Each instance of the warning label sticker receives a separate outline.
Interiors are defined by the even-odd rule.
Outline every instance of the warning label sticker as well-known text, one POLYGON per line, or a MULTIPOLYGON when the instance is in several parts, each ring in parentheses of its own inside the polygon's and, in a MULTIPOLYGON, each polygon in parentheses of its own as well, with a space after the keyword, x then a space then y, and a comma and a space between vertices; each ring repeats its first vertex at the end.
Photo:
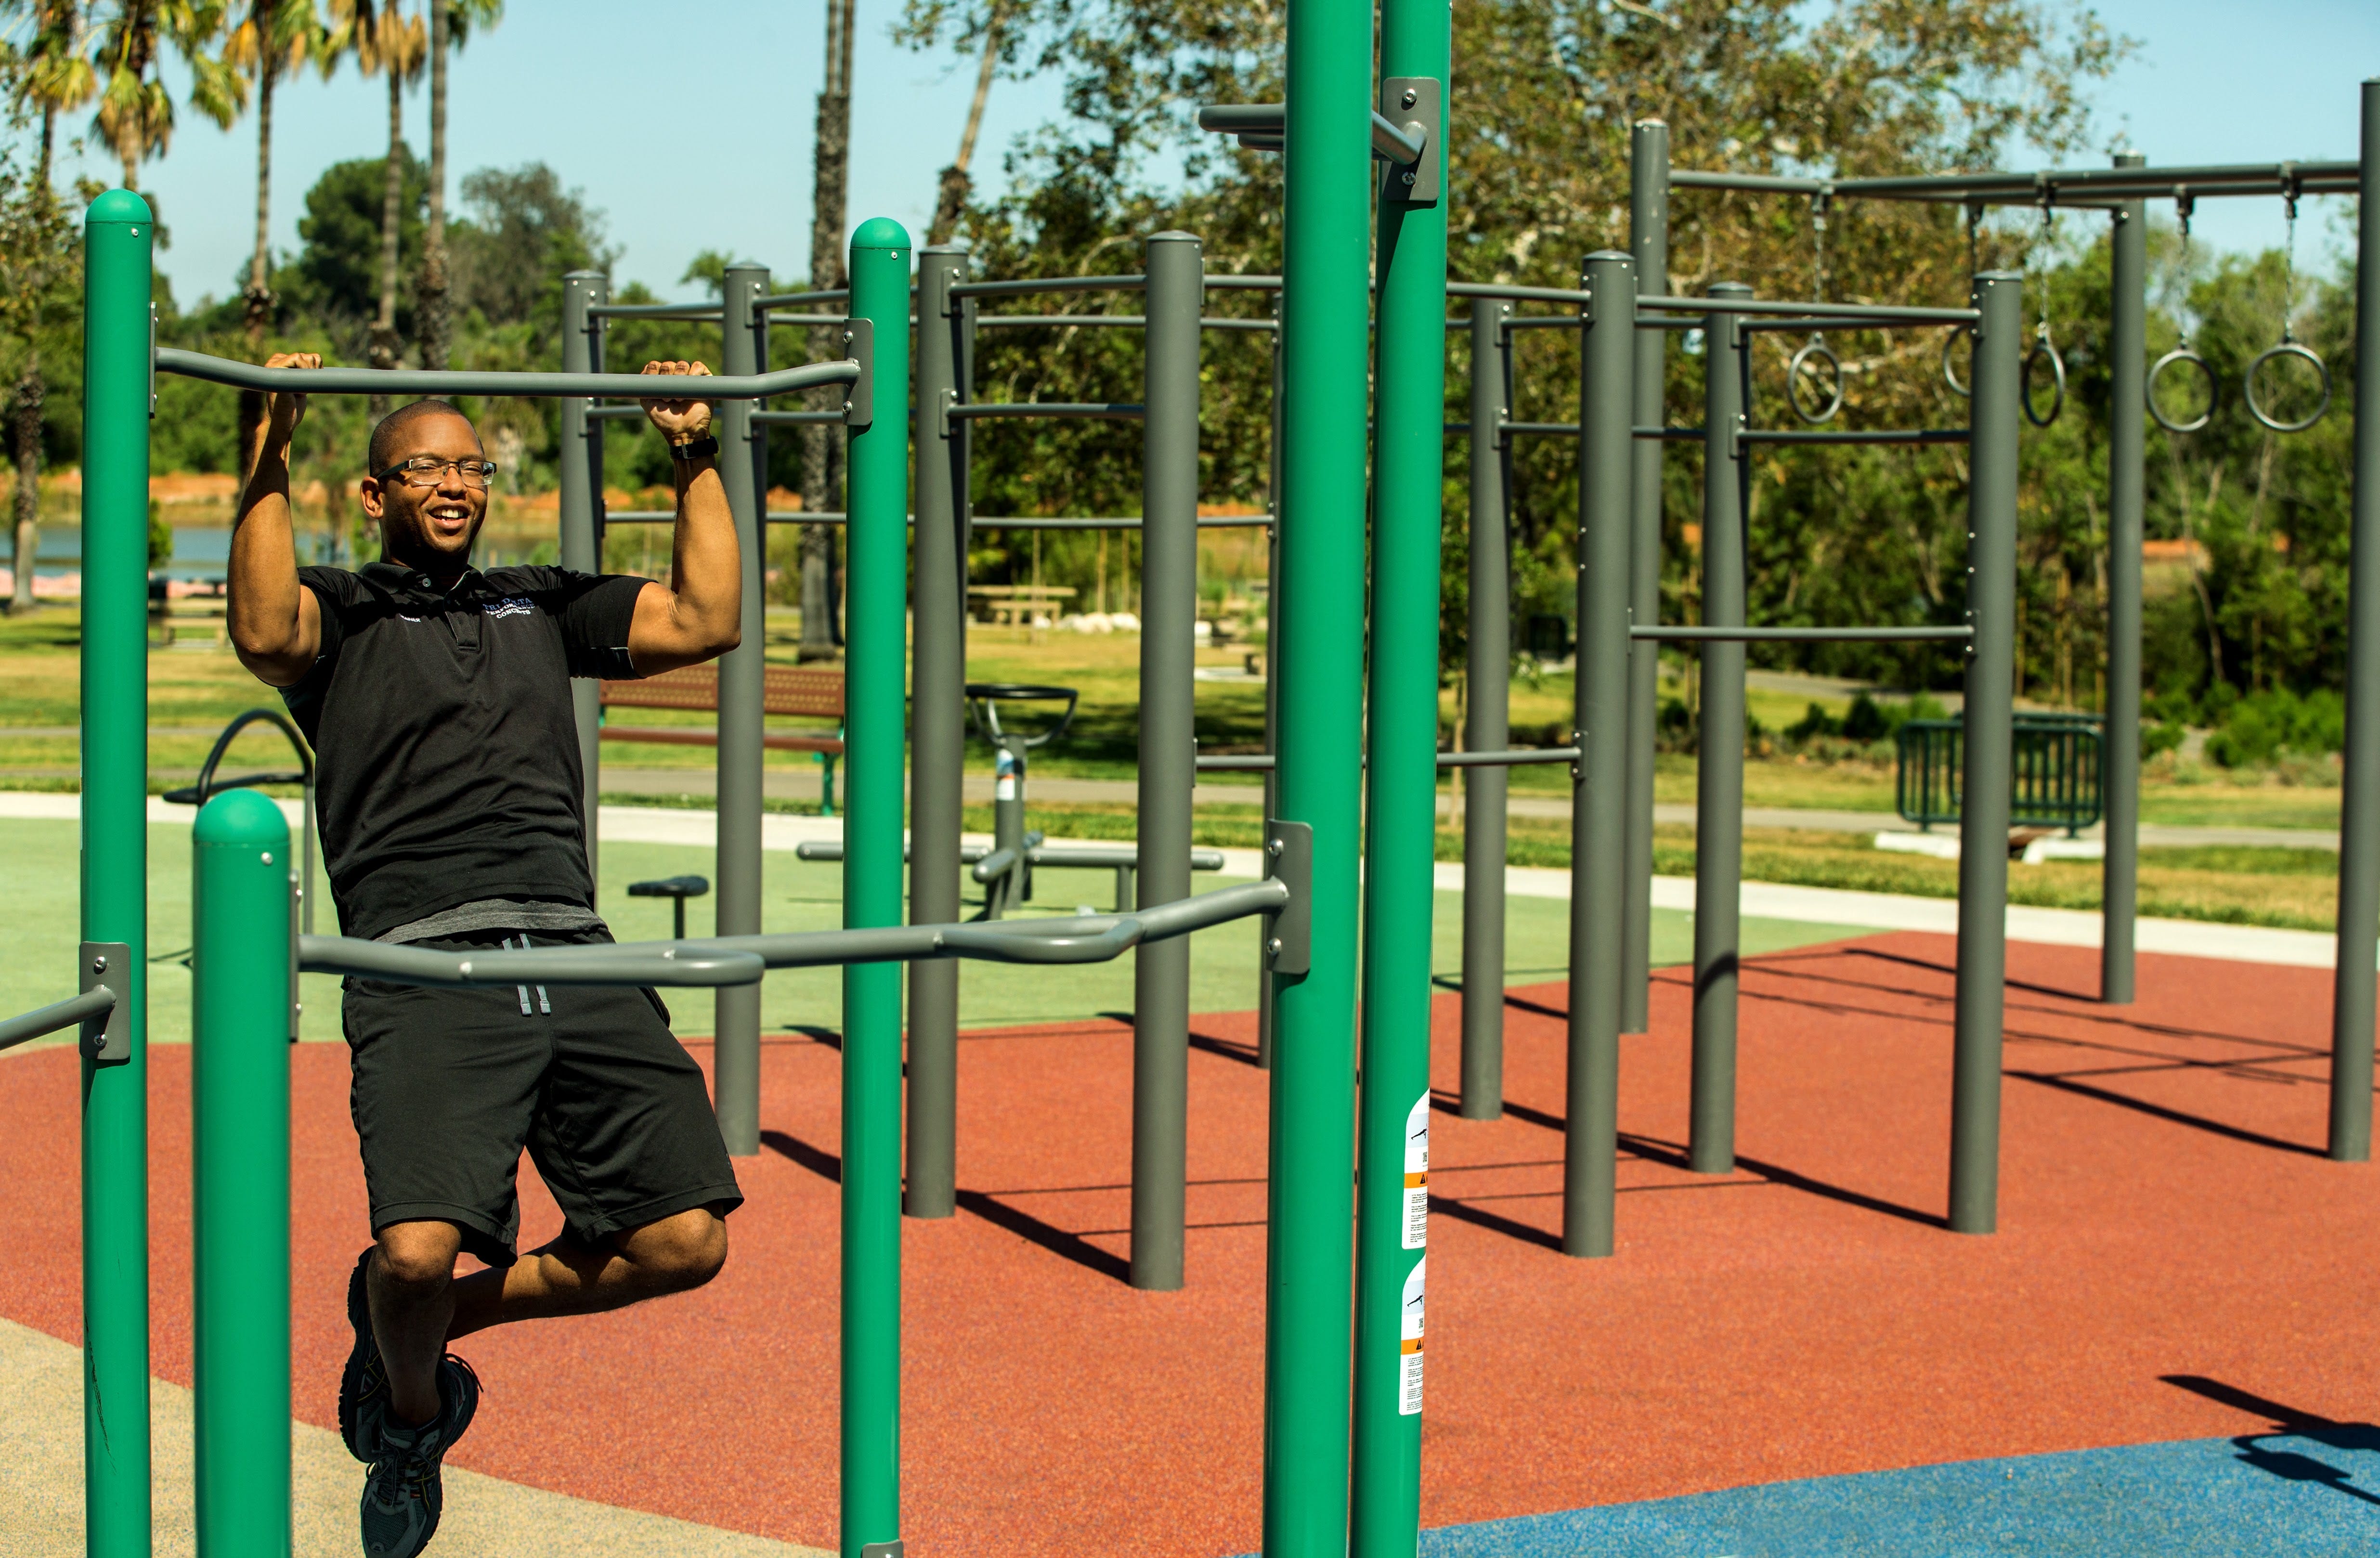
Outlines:
POLYGON ((1403 1286, 1402 1310, 1400 1415, 1417 1415, 1422 1411, 1424 1303, 1426 1259, 1415 1263, 1403 1286))
POLYGON ((1402 1248, 1417 1250, 1426 1247, 1427 1209, 1429 1098, 1426 1092, 1409 1113, 1405 1139, 1402 1248))

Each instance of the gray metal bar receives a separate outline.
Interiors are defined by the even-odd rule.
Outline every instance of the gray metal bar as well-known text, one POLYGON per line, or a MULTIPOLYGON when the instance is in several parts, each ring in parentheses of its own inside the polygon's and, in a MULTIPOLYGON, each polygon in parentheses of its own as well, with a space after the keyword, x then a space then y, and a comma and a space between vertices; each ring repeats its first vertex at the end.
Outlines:
POLYGON ((1604 1257, 1612 1253, 1617 1137, 1618 1041, 1621 1010, 1629 589, 1636 281, 1633 259, 1624 252, 1602 250, 1585 260, 1585 286, 1593 298, 1582 338, 1575 723, 1585 756, 1573 772, 1572 893, 1562 1251, 1571 1256, 1604 1257))
POLYGON ((596 319, 615 318, 636 318, 720 321, 724 317, 719 303, 662 303, 620 304, 600 303, 590 309, 589 317, 596 319))
POLYGON ((2006 955, 2007 850, 1996 845, 2007 837, 2010 805, 2022 338, 2022 274, 1985 271, 1973 283, 1981 318, 1975 333, 1971 408, 1973 444, 1970 464, 1968 616, 1976 633, 1970 649, 1963 709, 1962 835, 1979 845, 1961 851, 1955 1008, 1949 1223, 1952 1231, 1981 1234, 1996 1231, 2006 955))
MULTIPOLYGON (((1146 315, 985 315, 978 317, 978 326, 1146 326, 1146 315)), ((1277 328, 1273 322, 1267 320, 1207 316, 1200 319, 1201 329, 1232 329, 1269 332, 1277 328)))
POLYGON ((1937 324, 1972 323, 1976 316, 1973 310, 1925 308, 1915 306, 1828 304, 1747 298, 1727 298, 1725 310, 1710 309, 1712 299, 1645 296, 1639 298, 1639 309, 1678 312, 1704 310, 1787 316, 1802 321, 1817 314, 1831 319, 1874 322, 1895 321, 1915 323, 1937 324))
POLYGON ((1591 300, 1584 290, 1510 285, 1449 282, 1447 290, 1450 297, 1480 298, 1559 302, 1584 305, 1591 300))
MULTIPOLYGON (((1751 399, 1751 354, 1740 314, 1713 311, 1706 323, 1702 614, 1706 628, 1700 654, 1692 1063, 1688 1166, 1701 1174, 1729 1174, 1734 1167, 1746 654, 1736 634, 1746 613, 1746 533, 1750 469, 1732 433, 1742 426, 1751 399)), ((1742 298, 1752 290, 1735 282, 1712 286, 1715 297, 1742 298)))
POLYGON ((116 992, 103 984, 70 998, 0 1021, 0 1052, 108 1013, 115 1005, 116 992))
POLYGON ((1146 414, 1145 405, 1125 403, 986 403, 949 406, 943 414, 953 420, 991 419, 1050 419, 1137 420, 1146 414))
MULTIPOLYGON (((996 517, 973 518, 975 528, 1018 529, 1081 530, 1136 530, 1143 527, 1139 517, 996 517)), ((846 515, 837 512, 771 511, 766 517, 768 524, 846 524, 846 515)), ((1273 524, 1270 514, 1250 515, 1208 515, 1197 517, 1197 528, 1265 528, 1273 524)), ((670 511, 623 510, 605 513, 605 524, 673 523, 676 516, 670 511)))
MULTIPOLYGON (((559 400, 559 562, 563 568, 590 574, 601 572, 601 520, 603 439, 601 424, 589 421, 590 400, 579 396, 559 400)), ((601 683, 593 678, 576 678, 570 683, 577 743, 585 854, 590 884, 601 884, 597 821, 601 789, 601 683)), ((565 373, 589 374, 600 371, 601 334, 599 312, 608 293, 608 282, 601 272, 580 270, 564 275, 562 366, 565 373)), ((641 419, 643 408, 625 408, 641 419)))
POLYGON ((2375 1006, 2375 938, 2380 938, 2380 81, 2365 80, 2361 88, 2361 192, 2357 255, 2356 388, 2350 573, 2350 614, 2337 955, 2335 968, 2328 1156, 2336 1162, 2363 1162, 2370 1157, 2375 1006))
MULTIPOLYGON (((1658 641, 1631 639, 1626 730, 1628 749, 1621 984, 1621 1032, 1644 1033, 1649 1021, 1654 785, 1659 653, 1658 641)), ((1631 625, 1658 623, 1662 540, 1662 445, 1659 438, 1636 436, 1636 427, 1659 428, 1664 421, 1667 334, 1657 329, 1637 329, 1634 337, 1634 389, 1632 430, 1633 493, 1630 578, 1631 625)), ((1631 247, 1638 276, 1667 288, 1669 128, 1658 119, 1645 119, 1631 127, 1631 247)))
POLYGON ((2360 162, 2327 162, 2154 167, 2138 159, 2107 169, 1851 178, 1833 180, 1710 170, 1677 170, 1672 176, 1674 186, 1794 194, 1827 193, 1835 198, 1889 199, 2023 204, 2067 204, 2060 193, 2077 193, 2092 203, 2169 195, 2178 184, 2204 196, 2275 194, 2293 186, 2308 193, 2348 193, 2356 189, 2360 162))
POLYGON ((1488 770, 1517 766, 1578 761, 1584 753, 1578 747, 1561 748, 1442 751, 1438 754, 1437 764, 1440 769, 1471 768, 1488 770))
POLYGON ((1633 639, 1669 641, 1732 641, 1831 642, 1961 640, 1977 636, 1970 626, 1804 627, 1762 627, 1706 625, 1702 626, 1664 626, 1632 629, 1633 639))
POLYGON ((984 854, 973 864, 970 874, 978 884, 1003 881, 1016 871, 1026 863, 1026 851, 1016 846, 1003 846, 984 854))
MULTIPOLYGON (((542 398, 589 396, 632 400, 654 397, 653 379, 643 374, 443 370, 271 369, 176 348, 159 347, 154 358, 157 371, 237 388, 322 395, 376 395, 395 397, 464 395, 542 398)), ((828 383, 855 383, 861 377, 861 365, 855 358, 747 375, 730 373, 707 377, 702 387, 704 397, 730 402, 760 399, 828 383)))
MULTIPOLYGON (((1264 703, 1265 707, 1264 749, 1268 757, 1279 751, 1277 737, 1281 687, 1280 658, 1283 642, 1281 614, 1281 527, 1277 523, 1267 526, 1268 579, 1264 703)), ((1269 300, 1274 331, 1270 340, 1267 502, 1278 513, 1281 504, 1283 453, 1282 440, 1283 368, 1281 334, 1281 297, 1276 290, 1269 300)), ((1257 1065, 1261 1069, 1270 1068, 1276 986, 1272 979, 1260 974, 1257 983, 1257 1065)), ((1263 775, 1264 818, 1279 818, 1279 774, 1269 765, 1263 775)), ((1263 969, 1269 959, 1269 925, 1258 926, 1258 968, 1263 969)))
POLYGON ((1698 427, 1639 424, 1632 430, 1633 436, 1639 440, 1702 443, 1706 436, 1706 429, 1698 427))
POLYGON ((1219 274, 1210 273, 1206 279, 1206 286, 1208 291, 1235 289, 1269 291, 1278 293, 1282 284, 1281 276, 1254 274, 1219 274))
MULTIPOLYGON (((765 606, 763 590, 767 434, 752 425, 753 403, 729 400, 721 409, 719 469, 735 525, 742 573, 740 644, 719 661, 715 923, 722 936, 759 933, 761 929, 765 606)), ((714 1102, 722 1138, 731 1155, 759 1152, 759 990, 753 985, 722 989, 714 997, 714 1102)), ((769 286, 766 267, 743 262, 727 268, 721 294, 727 319, 743 323, 722 331, 722 361, 728 376, 765 373, 770 337, 765 324, 754 325, 751 304, 769 286)))
MULTIPOLYGON (((2111 211, 2110 360, 2114 364, 2109 402, 2107 687, 2102 767, 2105 826, 2101 1000, 2128 1004, 2134 999, 2142 684, 2143 569, 2146 342, 2146 224, 2144 203, 2135 199, 2111 211)), ((2143 166, 2144 155, 2127 152, 2115 157, 2117 167, 2143 166)))
MULTIPOLYGON (((1512 390, 1512 301, 1482 298, 1471 316, 1470 444, 1465 728, 1463 756, 1504 750, 1510 746, 1511 594, 1510 444, 1495 432, 1507 426, 1512 390)), ((1464 873, 1459 1110, 1463 1118, 1488 1120, 1502 1117, 1509 777, 1501 766, 1488 766, 1463 776, 1464 873)))
POLYGON ((1924 329, 1939 327, 1937 322, 1917 322, 1913 323, 1890 320, 1880 321, 1871 318, 1831 315, 1815 312, 1796 317, 1746 319, 1743 327, 1747 333, 1797 333, 1819 329, 1846 333, 1884 334, 1905 329, 1924 329))
POLYGON ((497 987, 519 984, 739 988, 755 990, 769 967, 758 952, 698 941, 686 941, 550 947, 480 953, 445 951, 341 937, 300 936, 300 967, 306 972, 333 973, 419 985, 457 988, 497 987))
MULTIPOLYGON (((1194 631, 1196 614, 1196 533, 1203 249, 1196 236, 1163 231, 1148 239, 1143 534, 1137 788, 1137 905, 1152 907, 1189 896, 1195 748, 1194 631)), ((1171 1292, 1183 1286, 1186 1182, 1186 1107, 1190 965, 1188 943, 1176 941, 1139 951, 1135 970, 1134 1112, 1130 1283, 1135 1288, 1171 1292)))
POLYGON ((577 397, 579 404, 587 406, 583 420, 589 422, 641 420, 647 416, 642 407, 638 405, 595 405, 582 397, 577 397))
POLYGON ((1921 430, 1835 430, 1741 429, 1737 435, 1742 442, 1749 444, 1963 444, 1970 441, 1969 432, 1962 429, 1921 430))
POLYGON ((1093 291, 1133 291, 1145 289, 1147 277, 1141 275, 1097 275, 1091 276, 1033 278, 964 283, 953 286, 951 296, 954 299, 1046 293, 1093 291))
POLYGON ((755 427, 842 423, 846 420, 841 412, 815 410, 800 411, 756 410, 753 414, 752 422, 755 427))
MULTIPOLYGON (((963 432, 940 418, 939 408, 956 394, 961 323, 948 289, 965 275, 969 254, 962 246, 933 246, 918 251, 913 547, 909 918, 914 924, 959 919, 963 776, 965 741, 965 549, 956 499, 967 481, 963 432)), ((941 1219, 954 1214, 958 968, 950 963, 922 960, 908 968, 908 1061, 905 1215, 941 1219)))
POLYGON ((848 302, 849 295, 848 287, 768 295, 755 300, 753 306, 756 310, 768 310, 810 303, 848 302))

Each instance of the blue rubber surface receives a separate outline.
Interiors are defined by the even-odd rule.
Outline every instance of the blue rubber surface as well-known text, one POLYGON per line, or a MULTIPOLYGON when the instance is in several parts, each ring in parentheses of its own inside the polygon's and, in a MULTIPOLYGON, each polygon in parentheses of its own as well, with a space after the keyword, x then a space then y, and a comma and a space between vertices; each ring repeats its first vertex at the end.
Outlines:
POLYGON ((2380 1430, 2344 1422, 2313 1430, 1997 1459, 1787 1482, 1424 1531, 1421 1558, 2330 1558, 2380 1554, 2380 1430))

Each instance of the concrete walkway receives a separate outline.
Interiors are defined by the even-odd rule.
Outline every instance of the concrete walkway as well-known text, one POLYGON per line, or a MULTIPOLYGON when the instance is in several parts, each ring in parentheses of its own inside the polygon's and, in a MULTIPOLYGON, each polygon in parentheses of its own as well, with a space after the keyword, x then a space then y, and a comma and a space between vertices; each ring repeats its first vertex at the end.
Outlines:
MULTIPOLYGON (((0 1551, 12 1558, 80 1558, 84 1552, 82 1350, 11 1321, 0 1320, 0 1551)), ((508 1558, 826 1558, 824 1552, 556 1493, 450 1466, 443 1472, 445 1504, 434 1551, 450 1555, 504 1554, 508 1558)), ((298 1422, 292 1425, 295 1558, 351 1558, 358 1550, 358 1508, 364 1471, 332 1430, 298 1422)), ((161 1379, 152 1379, 153 1550, 159 1558, 191 1558, 195 1554, 192 1399, 190 1391, 161 1379)))

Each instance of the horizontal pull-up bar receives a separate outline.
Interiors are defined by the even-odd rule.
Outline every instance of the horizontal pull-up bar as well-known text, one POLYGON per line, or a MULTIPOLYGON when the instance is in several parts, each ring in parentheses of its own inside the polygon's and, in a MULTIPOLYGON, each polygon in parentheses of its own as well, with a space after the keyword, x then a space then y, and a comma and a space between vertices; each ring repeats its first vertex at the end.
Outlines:
MULTIPOLYGON (((1577 761, 1583 754, 1578 747, 1559 748, 1461 751, 1441 751, 1437 754, 1437 766, 1441 769, 1523 765, 1577 761)), ((1270 772, 1278 762, 1274 753, 1201 755, 1195 760, 1198 772, 1270 772)))
POLYGON ((1786 627, 1659 626, 1631 627, 1631 639, 1668 641, 1815 642, 1837 641, 1912 641, 1972 639, 1975 635, 1972 626, 1889 627, 1786 627))
POLYGON ((1730 297, 1695 298, 1649 295, 1637 298, 1639 309, 1677 313, 1721 313, 1789 315, 1802 321, 1819 314, 1827 318, 1873 322, 1891 320, 1929 323, 1973 323, 1980 316, 1974 309, 1944 309, 1880 305, 1828 304, 1730 297))
POLYGON ((945 408, 944 416, 952 420, 994 418, 1016 419, 1135 420, 1145 416, 1146 407, 1135 403, 957 403, 945 408))
POLYGON ((115 992, 103 983, 76 996, 0 1021, 0 1051, 110 1013, 116 1002, 115 992))
POLYGON ((1026 295, 1048 292, 1126 291, 1145 290, 1148 279, 1142 274, 1068 277, 1031 278, 953 284, 947 293, 953 298, 1026 295))
MULTIPOLYGON (((1081 326, 1145 327, 1147 321, 1145 315, 980 315, 974 321, 978 328, 989 326, 1081 326)), ((1276 322, 1267 319, 1245 319, 1224 317, 1201 317, 1200 323, 1203 328, 1272 331, 1278 328, 1276 322)))
MULTIPOLYGON (((755 375, 667 376, 623 373, 447 370, 385 370, 330 367, 316 369, 270 368, 176 348, 159 347, 154 359, 156 370, 241 389, 332 395, 437 396, 442 395, 534 397, 759 399, 832 383, 863 385, 868 372, 858 358, 808 364, 755 375)), ((857 424, 868 420, 865 395, 853 393, 849 420, 857 424)))
MULTIPOLYGON (((1137 530, 1145 526, 1140 517, 973 517, 968 523, 976 529, 1075 530, 1137 530)), ((778 525, 810 524, 839 526, 848 522, 845 513, 835 511, 808 512, 791 510, 768 512, 765 522, 778 525)), ((1263 528, 1273 524, 1270 513, 1245 515, 1203 515, 1196 517, 1196 528, 1263 528)), ((607 512, 605 524, 671 523, 677 517, 674 510, 622 510, 607 512)))
POLYGON ((1291 905, 1292 883, 1280 877, 1222 889, 1126 915, 1096 915, 1041 920, 939 924, 657 942, 457 953, 336 937, 301 936, 298 961, 304 971, 345 974, 416 984, 467 987, 528 984, 618 986, 714 986, 756 983, 766 969, 953 958, 1042 965, 1106 961, 1139 943, 1166 940, 1250 916, 1277 913, 1291 905))
POLYGON ((2360 164, 2349 160, 2305 163, 2080 169, 2023 173, 1996 173, 1824 179, 1710 170, 1671 169, 1668 176, 1670 186, 1847 198, 2037 205, 2092 204, 2133 198, 2153 199, 2185 192, 2194 196, 2251 196, 2287 193, 2353 193, 2359 186, 2360 164), (2059 198, 2068 193, 2082 198, 2074 201, 2059 198))
POLYGON ((643 318, 678 320, 721 320, 723 316, 723 305, 713 303, 591 304, 586 310, 589 318, 643 318))
POLYGON ((1835 431, 1741 429, 1736 435, 1740 442, 1787 444, 1961 444, 1971 442, 1971 432, 1967 429, 1835 431))
MULTIPOLYGON (((1028 845, 1023 854, 1027 863, 1038 867, 1109 870, 1135 868, 1138 864, 1138 847, 1127 846, 1085 847, 1028 845)), ((810 862, 839 862, 844 858, 844 846, 840 841, 812 840, 796 845, 796 858, 810 862)), ((1195 847, 1189 854, 1193 871, 1220 871, 1226 861, 1220 850, 1195 847)), ((990 846, 975 845, 961 846, 960 862, 972 867, 993 859, 996 852, 990 846)), ((912 858, 907 845, 904 846, 905 862, 912 858)), ((996 853, 1014 854, 1014 849, 1003 848, 996 853)), ((1005 865, 990 874, 1002 874, 1005 865)))
POLYGON ((835 301, 848 302, 849 288, 836 288, 763 296, 754 300, 752 306, 757 312, 802 304, 835 301))
MULTIPOLYGON (((1197 110, 1197 127, 1211 132, 1240 136, 1252 150, 1278 150, 1284 141, 1286 124, 1285 104, 1278 103, 1206 105, 1197 110)), ((1399 125, 1376 110, 1371 113, 1371 145, 1374 155, 1402 166, 1412 166, 1420 161, 1427 146, 1427 132, 1420 125, 1399 125)))

